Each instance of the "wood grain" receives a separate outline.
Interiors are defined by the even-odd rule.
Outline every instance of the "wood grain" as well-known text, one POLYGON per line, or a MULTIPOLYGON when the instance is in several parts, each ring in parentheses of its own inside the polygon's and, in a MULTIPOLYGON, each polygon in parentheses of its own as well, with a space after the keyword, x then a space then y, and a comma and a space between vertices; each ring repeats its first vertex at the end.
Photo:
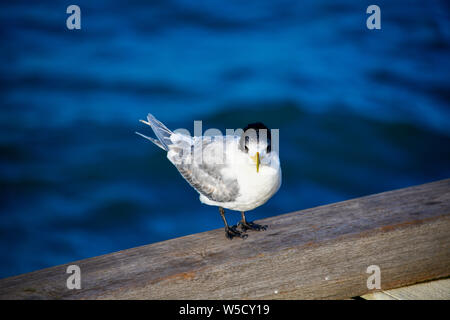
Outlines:
POLYGON ((450 279, 442 279, 444 280, 439 280, 422 283, 390 290, 385 290, 377 292, 370 293, 361 297, 368 300, 450 300, 450 279))
POLYGON ((96 257, 0 280, 0 299, 342 299, 371 293, 366 287, 368 265, 378 265, 381 270, 381 288, 385 290, 450 275, 450 179, 435 182, 272 217, 258 222, 269 225, 269 229, 264 232, 251 232, 246 240, 236 239, 230 241, 225 238, 223 229, 214 230, 96 257), (66 286, 66 267, 74 263, 81 268, 82 288, 70 290, 66 286))

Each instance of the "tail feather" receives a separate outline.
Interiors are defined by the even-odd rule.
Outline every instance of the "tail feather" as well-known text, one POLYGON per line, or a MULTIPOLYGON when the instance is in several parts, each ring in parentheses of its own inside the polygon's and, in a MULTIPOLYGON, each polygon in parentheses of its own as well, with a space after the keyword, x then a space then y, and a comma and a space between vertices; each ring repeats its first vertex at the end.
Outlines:
POLYGON ((135 132, 139 135, 151 141, 161 148, 167 151, 170 150, 168 146, 172 144, 170 137, 173 133, 173 132, 166 127, 166 126, 156 119, 153 115, 149 114, 148 114, 147 118, 148 122, 147 121, 141 120, 140 121, 150 126, 153 130, 158 140, 148 137, 142 134, 135 132))
POLYGON ((149 140, 162 149, 165 150, 164 146, 162 145, 160 141, 155 139, 142 134, 138 132, 134 132, 144 138, 149 140))

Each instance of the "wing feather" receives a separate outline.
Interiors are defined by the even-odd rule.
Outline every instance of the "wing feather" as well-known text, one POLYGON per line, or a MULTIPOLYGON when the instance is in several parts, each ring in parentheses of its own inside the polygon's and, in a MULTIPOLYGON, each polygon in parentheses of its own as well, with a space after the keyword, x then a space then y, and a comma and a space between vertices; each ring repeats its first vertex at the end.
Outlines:
POLYGON ((203 138, 194 138, 190 147, 190 153, 178 162, 172 161, 181 174, 194 189, 209 199, 216 202, 230 202, 235 200, 239 194, 239 185, 236 178, 225 177, 222 171, 227 165, 220 159, 224 159, 224 150, 222 137, 213 137, 213 139, 201 137, 203 138), (202 150, 203 158, 199 161, 194 161, 194 151, 197 143, 202 143, 202 150))

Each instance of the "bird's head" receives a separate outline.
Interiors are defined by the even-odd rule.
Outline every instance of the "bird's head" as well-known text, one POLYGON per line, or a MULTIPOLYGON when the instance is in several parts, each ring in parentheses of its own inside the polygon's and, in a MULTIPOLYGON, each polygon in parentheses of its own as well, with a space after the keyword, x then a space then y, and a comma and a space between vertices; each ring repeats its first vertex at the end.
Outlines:
POLYGON ((270 164, 271 142, 271 133, 269 129, 262 123, 258 122, 259 123, 253 123, 246 126, 242 135, 240 139, 239 146, 241 150, 248 155, 249 161, 254 163, 256 167, 256 171, 259 172, 261 165, 265 165, 270 164))

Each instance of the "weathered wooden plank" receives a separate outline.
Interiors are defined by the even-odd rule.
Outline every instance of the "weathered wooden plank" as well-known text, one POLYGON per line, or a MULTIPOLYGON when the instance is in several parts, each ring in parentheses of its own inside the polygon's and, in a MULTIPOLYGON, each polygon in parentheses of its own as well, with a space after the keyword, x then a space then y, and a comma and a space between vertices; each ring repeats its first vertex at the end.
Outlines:
POLYGON ((422 283, 390 290, 385 290, 378 292, 370 293, 361 297, 368 300, 450 300, 450 279, 442 279, 444 280, 439 280, 422 283))
POLYGON ((366 268, 370 265, 378 265, 381 270, 381 289, 389 289, 427 280, 449 276, 450 269, 450 179, 365 197, 273 217, 259 222, 269 225, 269 230, 260 233, 254 232, 245 240, 237 239, 230 241, 225 238, 222 229, 187 236, 71 263, 81 267, 82 289, 69 290, 66 286, 68 264, 0 280, 0 298, 5 299, 131 299, 287 299, 346 298, 368 294, 366 268))
POLYGON ((377 292, 370 293, 362 296, 361 298, 368 300, 399 300, 391 296, 387 293, 389 291, 375 291, 377 292))

